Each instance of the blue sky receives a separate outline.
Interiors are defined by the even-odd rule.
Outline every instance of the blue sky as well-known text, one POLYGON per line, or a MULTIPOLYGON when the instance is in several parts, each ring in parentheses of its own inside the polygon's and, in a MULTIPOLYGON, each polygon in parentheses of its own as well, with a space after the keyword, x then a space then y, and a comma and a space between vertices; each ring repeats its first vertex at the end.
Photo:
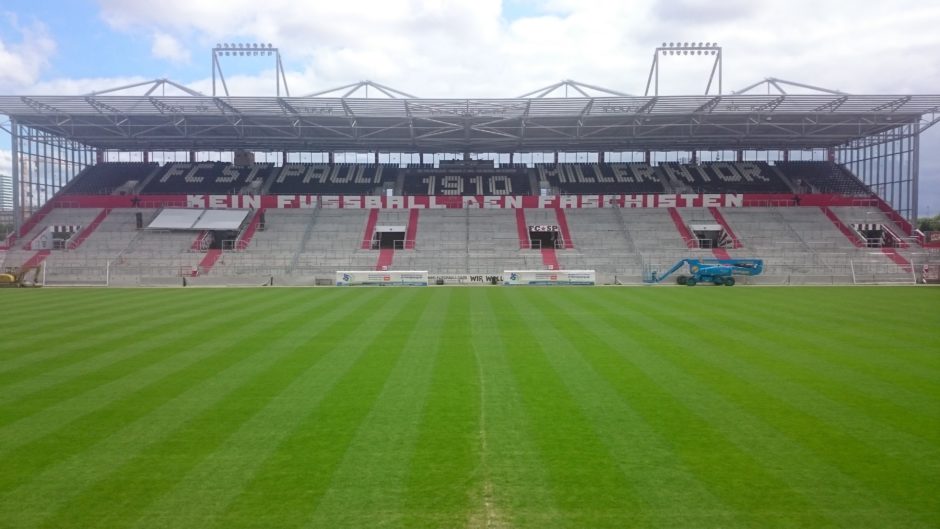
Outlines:
MULTIPOLYGON (((726 92, 771 76, 858 93, 940 93, 940 31, 940 3, 905 0, 891 2, 859 0, 852 3, 851 14, 839 0, 543 0, 383 0, 379 1, 217 0, 4 0, 0 5, 0 93, 82 93, 164 76, 207 93, 211 91, 209 50, 216 42, 272 42, 282 50, 292 95, 300 95, 368 78, 423 97, 511 97, 568 78, 636 94, 643 92, 653 47, 668 40, 719 41, 724 47, 726 92)), ((265 95, 274 93, 273 60, 226 60, 223 65, 233 95, 265 95)), ((675 61, 661 65, 662 93, 701 93, 710 64, 675 61)), ((926 154, 922 160, 921 212, 940 213, 940 154, 926 154)), ((921 139, 923 153, 936 152, 940 133, 933 129, 921 139)), ((0 172, 3 165, 4 138, 0 137, 0 172)))

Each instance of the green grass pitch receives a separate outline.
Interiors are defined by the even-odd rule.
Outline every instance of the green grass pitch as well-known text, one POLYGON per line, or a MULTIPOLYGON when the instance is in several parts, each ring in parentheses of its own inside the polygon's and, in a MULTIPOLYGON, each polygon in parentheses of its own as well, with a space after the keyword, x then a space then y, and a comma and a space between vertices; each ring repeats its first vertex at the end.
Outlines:
POLYGON ((0 290, 0 528, 173 529, 434 527, 439 528, 829 528, 940 528, 940 289, 934 288, 699 288, 153 289, 0 290))

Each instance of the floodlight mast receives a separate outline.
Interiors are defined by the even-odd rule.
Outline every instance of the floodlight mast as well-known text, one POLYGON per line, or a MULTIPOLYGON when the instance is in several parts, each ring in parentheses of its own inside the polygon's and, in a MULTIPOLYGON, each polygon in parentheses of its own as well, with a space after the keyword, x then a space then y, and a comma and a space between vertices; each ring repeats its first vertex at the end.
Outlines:
POLYGON ((279 98, 281 94, 281 83, 283 82, 285 94, 290 96, 279 48, 274 47, 272 43, 219 43, 211 50, 212 68, 212 96, 216 98, 217 92, 216 84, 217 74, 223 89, 225 96, 231 96, 225 81, 219 57, 224 56, 242 57, 253 56, 274 56, 276 68, 276 94, 279 98))
POLYGON ((722 95, 722 49, 717 43, 709 42, 663 42, 662 46, 655 48, 644 96, 649 96, 650 84, 654 86, 654 96, 659 96, 659 57, 668 55, 691 56, 713 56, 714 60, 704 95, 709 95, 717 71, 717 94, 722 95))

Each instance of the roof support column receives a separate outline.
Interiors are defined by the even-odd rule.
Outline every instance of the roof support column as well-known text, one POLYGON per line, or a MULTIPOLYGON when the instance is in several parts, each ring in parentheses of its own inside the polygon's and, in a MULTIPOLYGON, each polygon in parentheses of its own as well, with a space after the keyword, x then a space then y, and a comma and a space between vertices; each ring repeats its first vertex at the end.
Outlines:
POLYGON ((20 198, 20 177, 19 172, 20 168, 19 161, 19 134, 18 127, 15 118, 10 117, 11 142, 12 186, 13 211, 14 229, 13 233, 19 236, 23 236, 20 232, 22 225, 22 204, 20 198))
POLYGON ((190 150, 189 153, 188 159, 189 163, 194 163, 196 160, 196 151, 194 150, 190 150))
POLYGON ((911 125, 909 130, 913 133, 912 151, 910 155, 911 165, 911 181, 907 188, 910 195, 910 205, 911 209, 909 221, 915 223, 918 217, 918 209, 919 163, 920 154, 919 152, 920 142, 920 133, 915 126, 911 125))
POLYGON ((329 151, 328 154, 328 164, 331 166, 335 165, 335 154, 333 151, 329 151))

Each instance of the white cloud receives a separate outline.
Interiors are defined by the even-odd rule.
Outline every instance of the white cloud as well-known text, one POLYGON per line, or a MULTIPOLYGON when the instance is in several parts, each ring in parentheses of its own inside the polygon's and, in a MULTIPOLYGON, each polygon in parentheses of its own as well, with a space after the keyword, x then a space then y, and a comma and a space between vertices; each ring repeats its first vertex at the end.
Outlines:
MULTIPOLYGON (((143 82, 150 79, 139 76, 132 77, 109 77, 87 78, 56 78, 40 82, 17 91, 17 92, 40 95, 60 95, 65 94, 74 95, 85 94, 143 82)), ((134 94, 140 94, 144 90, 139 90, 134 94)))
POLYGON ((154 57, 168 60, 175 63, 188 63, 191 57, 190 53, 178 39, 173 36, 163 32, 156 32, 153 36, 151 50, 154 57))
POLYGON ((1 17, 20 37, 18 41, 0 39, 0 88, 9 89, 30 85, 38 80, 43 70, 48 66, 50 57, 56 52, 56 43, 42 23, 34 22, 28 25, 21 25, 14 15, 8 14, 1 17))
MULTIPOLYGON (((940 33, 933 31, 940 19, 940 6, 913 0, 890 2, 862 0, 853 3, 851 16, 847 16, 844 3, 798 0, 782 3, 771 0, 736 0, 719 4, 703 0, 591 0, 553 0, 532 6, 531 16, 506 20, 500 0, 462 0, 440 1, 394 0, 342 2, 271 0, 261 3, 249 0, 163 0, 100 0, 103 19, 115 29, 150 32, 204 47, 227 42, 273 42, 283 49, 290 69, 300 72, 306 84, 293 92, 312 91, 368 78, 423 96, 513 96, 568 77, 633 93, 643 91, 653 48, 664 40, 717 41, 725 46, 724 84, 727 91, 772 75, 855 92, 932 91, 940 78, 940 68, 934 50, 940 47, 940 33)), ((703 91, 710 64, 685 58, 663 61, 660 84, 665 94, 703 91)))

